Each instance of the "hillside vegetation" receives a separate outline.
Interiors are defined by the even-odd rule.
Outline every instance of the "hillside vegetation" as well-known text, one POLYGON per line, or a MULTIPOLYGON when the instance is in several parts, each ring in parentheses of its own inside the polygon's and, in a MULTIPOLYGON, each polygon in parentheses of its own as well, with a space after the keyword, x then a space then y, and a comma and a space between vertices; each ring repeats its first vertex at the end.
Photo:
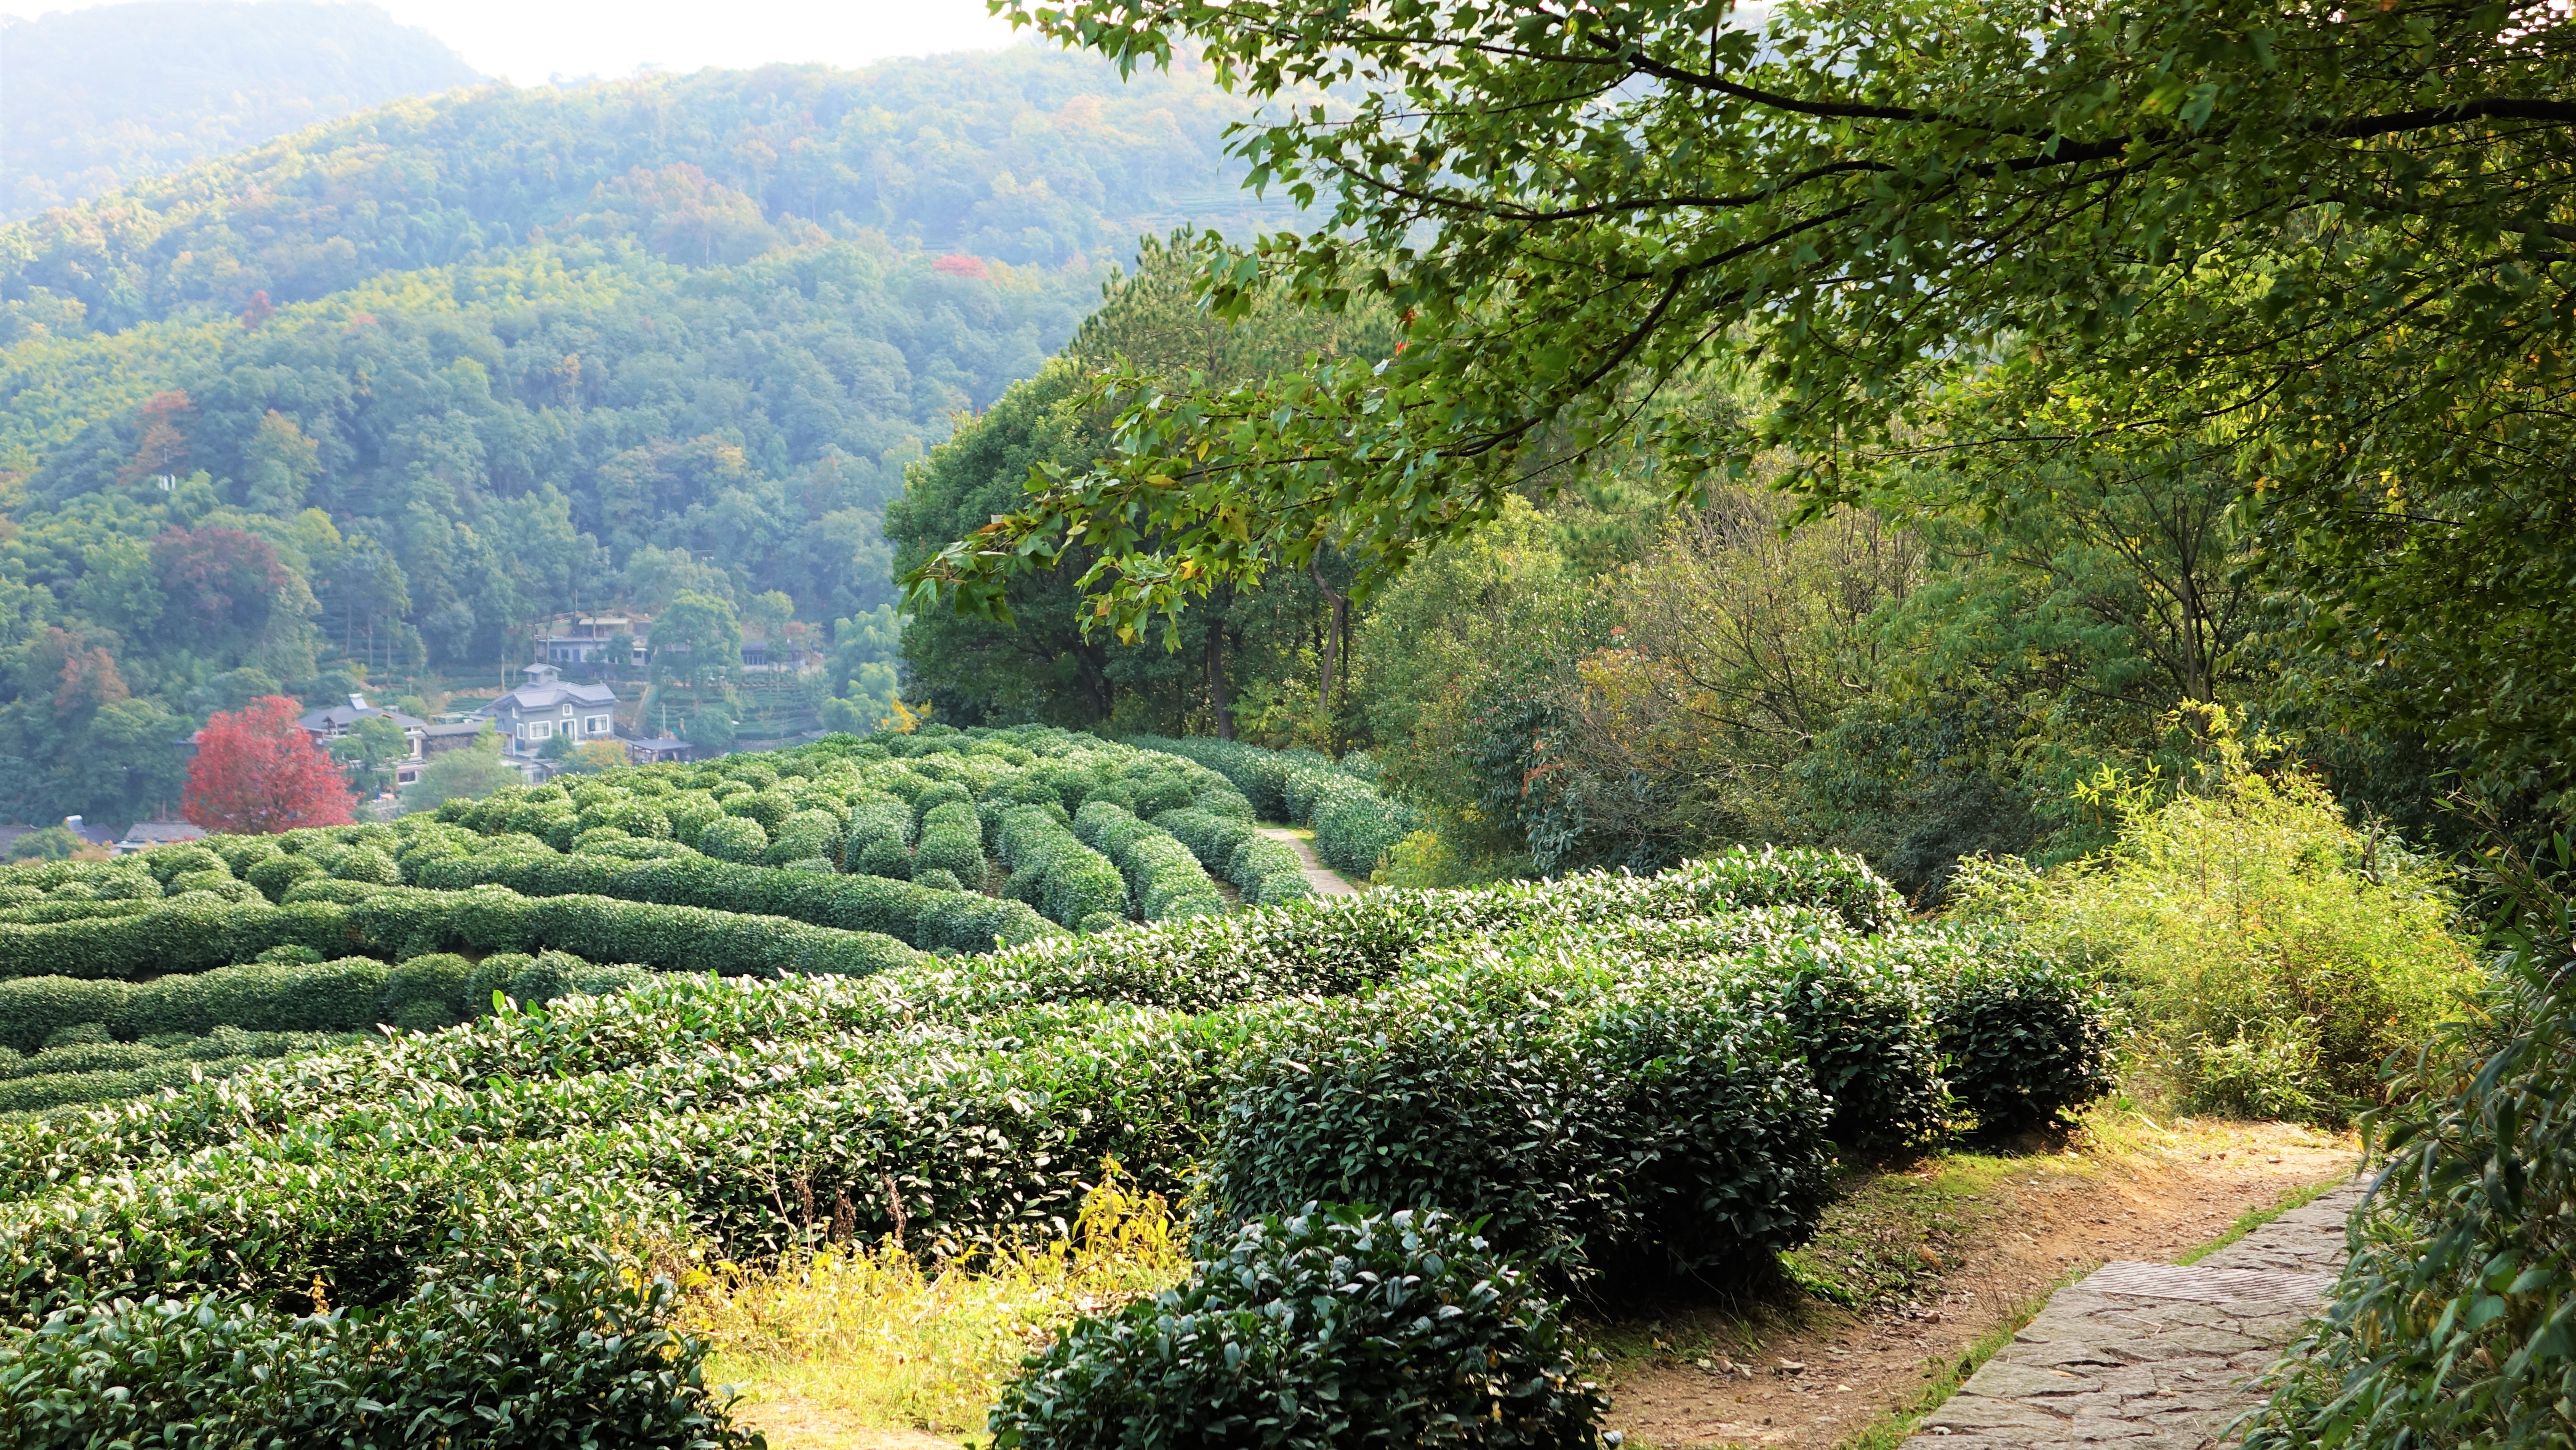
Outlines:
POLYGON ((16 219, 106 194, 132 183, 400 97, 435 94, 481 79, 454 51, 425 31, 398 23, 371 4, 152 0, 0 20, 0 133, 10 138, 0 165, 0 220, 16 219))
MULTIPOLYGON (((437 679, 524 664, 537 620, 616 602, 659 615, 685 592, 719 636, 739 617, 831 635, 835 721, 872 724, 894 696, 892 550, 879 527, 910 459, 1038 367, 1076 328, 1109 261, 1176 216, 1245 220, 1217 136, 1244 109, 1189 68, 1123 89, 1101 63, 1025 50, 841 72, 806 66, 531 91, 492 87, 406 101, 0 230, 0 656, 0 816, 41 821, 74 811, 111 823, 166 811, 178 795, 176 742, 209 713, 276 690, 328 702, 369 683, 426 713, 437 679)), ((751 714, 718 660, 693 664, 681 717, 751 714)))

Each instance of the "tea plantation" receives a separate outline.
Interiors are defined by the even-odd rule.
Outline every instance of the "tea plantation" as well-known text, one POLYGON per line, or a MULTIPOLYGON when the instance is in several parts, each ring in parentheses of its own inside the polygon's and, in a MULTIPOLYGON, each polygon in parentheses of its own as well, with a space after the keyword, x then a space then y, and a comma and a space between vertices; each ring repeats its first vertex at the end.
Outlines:
POLYGON ((1105 1162, 1196 1208, 1202 1268, 1173 1294, 1087 1323, 1035 1363, 994 1414, 998 1445, 1120 1444, 1127 1427, 1162 1427, 1155 1444, 1405 1442, 1591 1444, 1599 1404, 1558 1335, 1558 1296, 1633 1274, 1747 1275, 1815 1231, 1836 1155, 2048 1118, 2103 1089, 2106 1032, 2091 989, 2005 936, 1923 925, 1857 860, 1819 852, 1731 853, 1654 877, 1594 875, 1488 889, 1314 898, 1253 819, 1304 815, 1345 854, 1402 818, 1355 774, 1191 743, 1202 759, 1044 730, 911 735, 587 777, 378 825, 160 848, 121 862, 13 868, 0 929, 0 1105, 56 1110, 0 1124, 0 1410, 11 1444, 744 1445, 673 1310, 691 1264, 778 1265, 830 1243, 894 1241, 927 1260, 970 1263, 998 1246, 1062 1233, 1105 1162))

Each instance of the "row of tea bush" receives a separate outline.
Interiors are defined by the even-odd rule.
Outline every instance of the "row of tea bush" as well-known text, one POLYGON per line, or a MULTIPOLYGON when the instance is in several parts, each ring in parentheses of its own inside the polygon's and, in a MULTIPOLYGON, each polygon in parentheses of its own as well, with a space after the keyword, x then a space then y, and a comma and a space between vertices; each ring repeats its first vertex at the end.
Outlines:
MULTIPOLYGON (((473 1335, 516 1325, 570 1361, 536 1381, 502 1367, 469 1389, 494 1414, 575 1394, 639 1394, 618 1345, 536 1325, 527 1284, 576 1281, 620 1247, 659 1241, 759 1264, 833 1238, 897 1236, 917 1253, 967 1260, 1001 1241, 1060 1232, 1105 1156, 1168 1192, 1204 1169, 1213 1213, 1228 1224, 1290 1213, 1324 1195, 1483 1217, 1500 1253, 1558 1284, 1643 1264, 1716 1270, 1799 1242, 1830 1191, 1828 1142, 1880 1134, 1887 1105, 1916 1105, 1912 1131, 1935 1131, 1939 1114, 2053 1112, 2046 1091, 2098 1076, 2099 1022, 2083 989, 2011 947, 1903 925, 1892 894, 1855 862, 1813 852, 1729 856, 1654 878, 1598 876, 1475 892, 1373 893, 1026 943, 977 958, 915 959, 864 979, 745 983, 662 976, 626 993, 257 1068, 156 1098, 0 1127, 1 1379, 47 1405, 101 1392, 58 1350, 64 1336, 156 1333, 140 1305, 229 1325, 231 1359, 135 1368, 128 1401, 181 1409, 259 1393, 239 1376, 291 1360, 308 1388, 319 1371, 287 1352, 321 1299, 439 1333, 439 1314, 475 1316, 473 1335), (1967 1064, 1961 1082, 2018 1074, 2018 1095, 1960 1103, 1948 1054, 1985 1050, 1958 1026, 1985 1012, 2053 1032, 2059 1070, 1967 1064)), ((671 1424, 706 1411, 690 1344, 669 1344, 670 1378, 619 1412, 671 1424)), ((384 1402, 390 1413, 432 1412, 480 1372, 464 1365, 384 1402)), ((408 893, 382 885, 350 911, 408 893)))

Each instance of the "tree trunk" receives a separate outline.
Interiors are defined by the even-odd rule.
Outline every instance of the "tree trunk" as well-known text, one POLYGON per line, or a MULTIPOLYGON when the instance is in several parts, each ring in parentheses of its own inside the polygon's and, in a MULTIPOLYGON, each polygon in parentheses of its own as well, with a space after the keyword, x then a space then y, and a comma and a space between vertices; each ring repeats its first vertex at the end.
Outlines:
POLYGON ((1236 735, 1226 678, 1222 622, 1212 617, 1206 655, 1207 681, 1215 717, 1215 727, 1218 738, 1231 741, 1236 735))
POLYGON ((1346 671, 1349 618, 1349 598, 1326 585, 1319 565, 1309 571, 1319 591, 1328 602, 1330 615, 1321 643, 1320 658, 1321 662, 1318 701, 1319 714, 1329 717, 1333 692, 1339 675, 1346 671))

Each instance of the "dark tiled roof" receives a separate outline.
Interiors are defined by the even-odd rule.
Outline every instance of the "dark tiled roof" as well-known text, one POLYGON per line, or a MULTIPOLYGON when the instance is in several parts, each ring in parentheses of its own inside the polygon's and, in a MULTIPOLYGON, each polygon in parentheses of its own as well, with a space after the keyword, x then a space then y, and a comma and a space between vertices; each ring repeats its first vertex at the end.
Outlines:
POLYGON ((407 714, 375 707, 362 709, 343 704, 305 714, 298 723, 309 732, 327 729, 346 729, 362 718, 375 717, 387 718, 407 730, 421 727, 424 722, 407 714))

